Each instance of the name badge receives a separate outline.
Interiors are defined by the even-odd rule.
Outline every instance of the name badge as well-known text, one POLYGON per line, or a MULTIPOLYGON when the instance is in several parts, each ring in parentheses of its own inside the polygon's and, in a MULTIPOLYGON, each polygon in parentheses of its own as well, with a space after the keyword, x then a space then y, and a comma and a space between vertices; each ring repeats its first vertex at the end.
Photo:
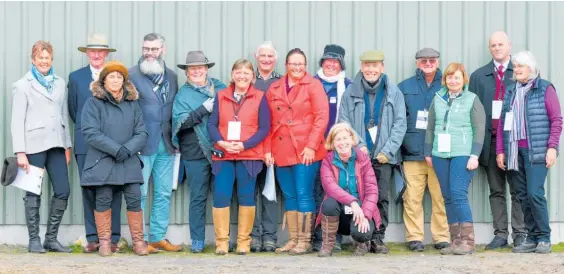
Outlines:
POLYGON ((350 206, 346 206, 345 204, 344 209, 346 215, 350 215, 353 214, 352 209, 350 206))
POLYGON ((368 130, 373 143, 376 143, 376 138, 378 129, 377 126, 375 126, 369 129, 368 130))
POLYGON ((230 121, 228 124, 228 135, 227 139, 230 141, 239 141, 241 136, 241 122, 239 121, 230 121))
POLYGON ((505 117, 504 124, 504 131, 511 131, 513 128, 513 122, 514 116, 512 111, 508 112, 507 112, 505 117))
POLYGON ((440 133, 438 135, 438 152, 445 152, 447 153, 451 151, 451 136, 450 134, 440 133))
POLYGON ((502 110, 502 101, 500 100, 494 100, 492 103, 492 119, 500 119, 502 110))
POLYGON ((426 111, 418 111, 417 115, 416 128, 425 130, 427 129, 428 119, 428 111, 424 110, 426 111))
POLYGON ((337 102, 337 98, 335 97, 330 97, 330 104, 336 104, 337 102))

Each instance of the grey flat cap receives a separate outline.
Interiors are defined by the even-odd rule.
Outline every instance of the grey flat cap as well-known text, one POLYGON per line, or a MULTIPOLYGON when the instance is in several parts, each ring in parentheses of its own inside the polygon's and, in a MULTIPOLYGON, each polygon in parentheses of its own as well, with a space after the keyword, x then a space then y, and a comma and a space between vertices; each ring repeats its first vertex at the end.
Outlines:
POLYGON ((430 48, 423 48, 416 53, 415 57, 416 59, 423 58, 439 58, 440 56, 439 52, 434 49, 430 48))

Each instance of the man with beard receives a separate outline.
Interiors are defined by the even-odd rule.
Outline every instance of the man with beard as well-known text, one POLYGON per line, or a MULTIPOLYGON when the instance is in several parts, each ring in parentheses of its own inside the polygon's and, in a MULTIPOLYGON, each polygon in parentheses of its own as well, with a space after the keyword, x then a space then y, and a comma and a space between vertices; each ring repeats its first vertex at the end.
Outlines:
POLYGON ((181 246, 170 243, 165 237, 169 222, 169 213, 172 190, 174 157, 175 150, 172 144, 172 108, 178 85, 176 73, 166 67, 163 58, 166 52, 165 40, 162 35, 155 33, 145 34, 142 50, 142 56, 139 60, 137 65, 130 69, 130 79, 139 92, 139 104, 142 110, 145 123, 149 136, 146 146, 141 152, 140 158, 144 164, 143 171, 144 183, 141 188, 142 196, 142 208, 145 208, 149 180, 152 174, 154 186, 153 200, 150 219, 149 237, 145 231, 144 239, 149 242, 148 248, 149 252, 153 253, 160 249, 167 251, 177 252, 182 250, 181 246))
MULTIPOLYGON (((86 46, 77 48, 81 52, 86 53, 89 61, 88 65, 70 73, 68 84, 68 107, 71 120, 75 123, 74 134, 74 152, 78 167, 79 177, 82 178, 82 173, 88 148, 81 131, 81 116, 84 105, 88 99, 93 96, 90 90, 90 84, 94 81, 98 80, 98 76, 105 64, 105 61, 110 52, 115 52, 116 50, 108 46, 107 38, 103 34, 93 33, 88 38, 88 42, 86 46)), ((86 238, 88 243, 84 249, 85 254, 98 251, 98 236, 94 218, 95 196, 95 191, 88 187, 83 187, 82 192, 86 238)), ((119 249, 117 244, 120 238, 121 199, 114 199, 111 206, 112 212, 112 221, 111 228, 112 232, 111 241, 111 248, 112 252, 118 252, 119 249)), ((116 191, 113 197, 121 197, 121 191, 116 191)))

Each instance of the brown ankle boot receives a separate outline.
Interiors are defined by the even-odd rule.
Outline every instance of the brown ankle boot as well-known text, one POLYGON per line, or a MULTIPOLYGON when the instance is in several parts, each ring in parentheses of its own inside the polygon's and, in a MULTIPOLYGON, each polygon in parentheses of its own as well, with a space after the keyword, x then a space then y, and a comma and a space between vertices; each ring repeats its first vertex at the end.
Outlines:
POLYGON ((287 224, 289 236, 288 242, 282 247, 275 249, 275 253, 279 254, 288 252, 297 245, 298 241, 298 231, 297 233, 298 227, 298 215, 297 211, 286 211, 285 215, 284 216, 283 226, 282 226, 284 229, 284 224, 287 224))
POLYGON ((143 211, 135 212, 131 211, 127 211, 128 222, 132 239, 132 244, 134 253, 140 256, 148 255, 148 251, 147 246, 143 238, 143 211))
POLYGON ((318 257, 328 257, 332 255, 332 251, 335 245, 336 241, 336 235, 338 230, 339 224, 339 216, 326 216, 322 214, 321 216, 322 238, 322 246, 318 253, 318 257))
POLYGON ((98 248, 99 255, 104 257, 112 255, 111 246, 111 209, 103 212, 94 211, 95 222, 99 241, 99 250, 98 248))
POLYGON ((355 248, 353 253, 352 256, 364 256, 367 252, 368 254, 368 246, 370 242, 370 241, 363 243, 358 242, 353 239, 354 244, 355 248))
POLYGON ((459 223, 451 223, 453 224, 449 224, 449 231, 451 235, 451 244, 449 247, 441 249, 440 252, 443 255, 448 255, 453 253, 453 251, 457 246, 461 244, 461 227, 459 223))
POLYGON ((457 245, 453 250, 453 254, 458 255, 462 255, 471 254, 475 252, 475 241, 474 228, 473 223, 463 223, 460 225, 461 229, 461 234, 460 232, 461 237, 460 244, 457 245))
POLYGON ((298 222, 298 244, 293 248, 289 252, 290 255, 300 255, 312 252, 311 239, 311 224, 312 212, 299 212, 297 220, 298 222))

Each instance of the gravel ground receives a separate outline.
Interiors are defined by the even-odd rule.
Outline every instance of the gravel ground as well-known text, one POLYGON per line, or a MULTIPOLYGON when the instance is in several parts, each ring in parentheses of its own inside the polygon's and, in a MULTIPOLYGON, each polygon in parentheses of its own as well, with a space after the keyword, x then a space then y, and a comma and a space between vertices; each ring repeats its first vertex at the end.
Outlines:
POLYGON ((545 255, 535 254, 513 254, 509 252, 482 251, 470 256, 442 256, 433 251, 415 254, 392 250, 392 254, 384 255, 369 254, 364 257, 353 257, 347 252, 328 258, 319 258, 314 254, 297 256, 266 254, 254 254, 243 256, 232 254, 222 257, 211 254, 192 254, 188 252, 172 253, 162 253, 144 257, 135 256, 131 253, 119 254, 104 259, 94 254, 28 254, 23 247, 12 247, 0 246, 0 273, 162 273, 497 273, 564 273, 564 253, 554 253, 545 255))

